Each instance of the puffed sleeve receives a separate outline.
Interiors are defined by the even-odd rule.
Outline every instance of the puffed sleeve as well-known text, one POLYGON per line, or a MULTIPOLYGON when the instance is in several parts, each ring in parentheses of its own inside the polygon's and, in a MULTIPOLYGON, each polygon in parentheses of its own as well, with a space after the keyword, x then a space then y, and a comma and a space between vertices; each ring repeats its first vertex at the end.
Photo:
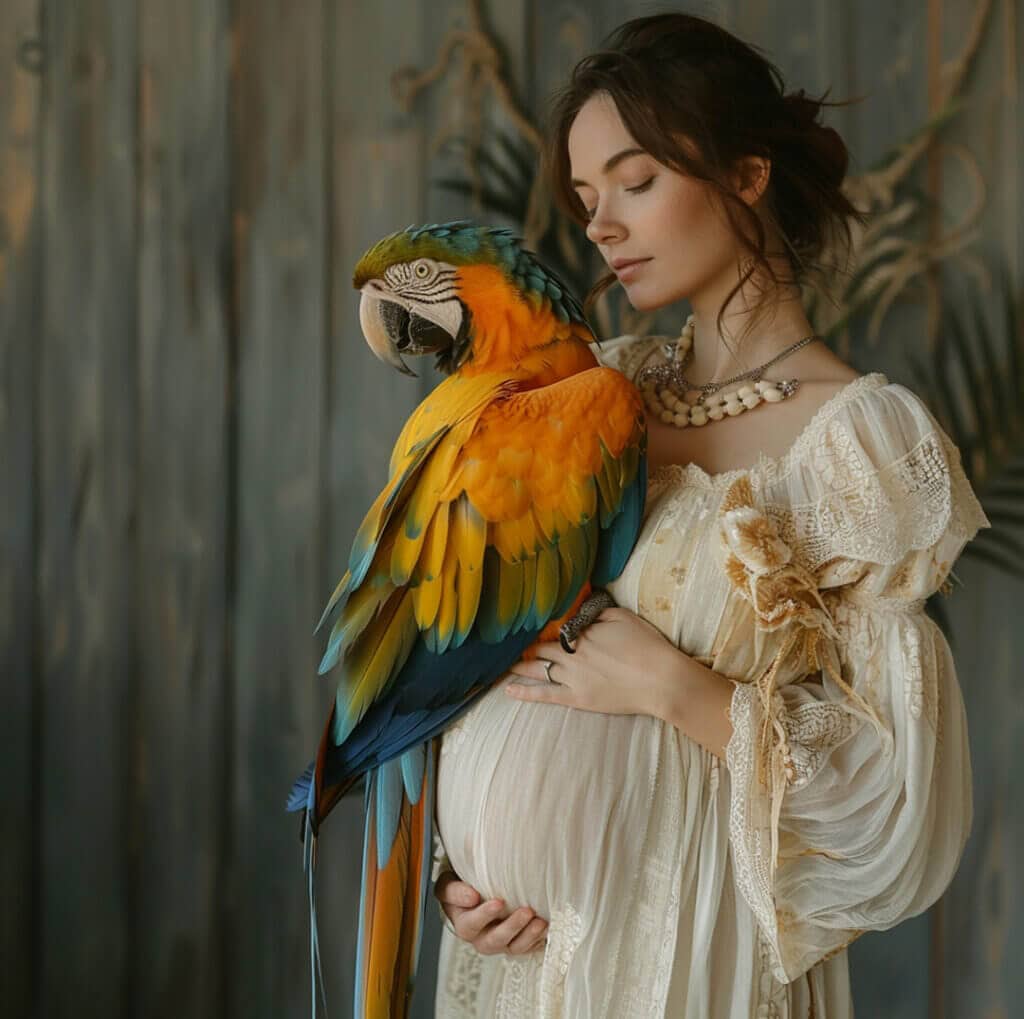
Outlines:
POLYGON ((657 359, 667 339, 665 336, 650 335, 625 334, 609 339, 601 340, 592 344, 593 351, 602 365, 616 369, 635 382, 638 373, 644 365, 657 359))
POLYGON ((929 908, 943 893, 957 868, 972 821, 971 772, 965 711, 947 639, 924 611, 925 600, 943 585, 965 543, 988 522, 961 468, 959 453, 917 397, 904 387, 888 383, 848 402, 817 429, 787 476, 756 498, 734 500, 722 533, 734 538, 733 573, 754 608, 758 627, 774 633, 781 656, 804 657, 805 674, 778 681, 786 669, 736 684, 730 709, 734 730, 726 751, 730 785, 730 845, 736 883, 773 950, 775 978, 787 983, 869 930, 884 930, 929 908), (772 526, 767 559, 744 557, 739 537, 758 515, 772 526))

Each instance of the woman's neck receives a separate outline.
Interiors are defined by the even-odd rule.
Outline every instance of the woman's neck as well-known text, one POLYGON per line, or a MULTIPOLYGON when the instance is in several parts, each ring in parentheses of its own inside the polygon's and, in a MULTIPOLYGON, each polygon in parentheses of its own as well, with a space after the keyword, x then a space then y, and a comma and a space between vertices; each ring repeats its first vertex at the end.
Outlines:
POLYGON ((798 290, 788 288, 770 310, 755 324, 754 311, 755 298, 743 289, 732 298, 723 318, 723 331, 719 332, 717 320, 724 294, 709 297, 702 295, 691 300, 695 326, 693 362, 686 375, 695 384, 724 379, 762 365, 790 346, 814 331, 804 311, 798 290))

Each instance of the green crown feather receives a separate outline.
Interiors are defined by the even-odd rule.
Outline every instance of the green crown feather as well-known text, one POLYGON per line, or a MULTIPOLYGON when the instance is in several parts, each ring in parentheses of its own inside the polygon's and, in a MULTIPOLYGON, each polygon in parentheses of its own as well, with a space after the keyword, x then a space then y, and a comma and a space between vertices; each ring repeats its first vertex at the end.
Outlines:
POLYGON ((353 276, 353 286, 359 290, 368 280, 381 277, 388 266, 424 257, 454 265, 489 264, 496 265, 523 294, 549 302, 554 315, 564 322, 588 323, 580 303, 559 278, 539 261, 534 253, 522 247, 522 239, 508 228, 480 226, 467 219, 440 224, 410 226, 379 241, 360 259, 353 276))

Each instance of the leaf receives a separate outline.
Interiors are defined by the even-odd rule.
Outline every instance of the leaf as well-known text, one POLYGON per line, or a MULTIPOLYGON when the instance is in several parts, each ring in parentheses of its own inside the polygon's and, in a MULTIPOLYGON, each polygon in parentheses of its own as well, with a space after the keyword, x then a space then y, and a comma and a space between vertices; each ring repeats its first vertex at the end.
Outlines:
POLYGON ((1004 530, 994 528, 990 530, 982 531, 967 548, 975 548, 990 545, 996 545, 1006 552, 1019 557, 1022 564, 1021 568, 1024 569, 1024 543, 1004 530))
MULTIPOLYGON (((532 182, 538 170, 537 161, 532 155, 533 149, 527 142, 517 146, 514 138, 506 132, 500 131, 496 133, 496 140, 522 180, 527 181, 532 187, 532 182)), ((531 187, 527 187, 528 192, 531 187)))
POLYGON ((976 539, 965 547, 963 558, 975 559, 993 566, 1002 572, 1017 578, 1024 579, 1024 563, 1019 564, 1007 561, 1005 557, 988 549, 976 539))
POLYGON ((963 320, 958 313, 950 313, 947 318, 951 343, 965 382, 965 392, 964 403, 972 420, 971 433, 971 446, 980 446, 986 458, 991 458, 995 423, 987 405, 990 389, 998 386, 998 379, 985 380, 989 385, 983 385, 976 366, 970 338, 963 320))

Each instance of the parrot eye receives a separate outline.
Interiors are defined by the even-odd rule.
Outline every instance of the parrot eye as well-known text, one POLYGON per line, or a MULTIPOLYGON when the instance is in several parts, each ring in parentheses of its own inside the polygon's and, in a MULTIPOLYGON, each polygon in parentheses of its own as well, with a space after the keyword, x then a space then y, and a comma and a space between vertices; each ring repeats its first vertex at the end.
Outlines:
POLYGON ((423 262, 419 262, 414 267, 414 272, 417 278, 424 279, 430 274, 429 266, 423 262))

